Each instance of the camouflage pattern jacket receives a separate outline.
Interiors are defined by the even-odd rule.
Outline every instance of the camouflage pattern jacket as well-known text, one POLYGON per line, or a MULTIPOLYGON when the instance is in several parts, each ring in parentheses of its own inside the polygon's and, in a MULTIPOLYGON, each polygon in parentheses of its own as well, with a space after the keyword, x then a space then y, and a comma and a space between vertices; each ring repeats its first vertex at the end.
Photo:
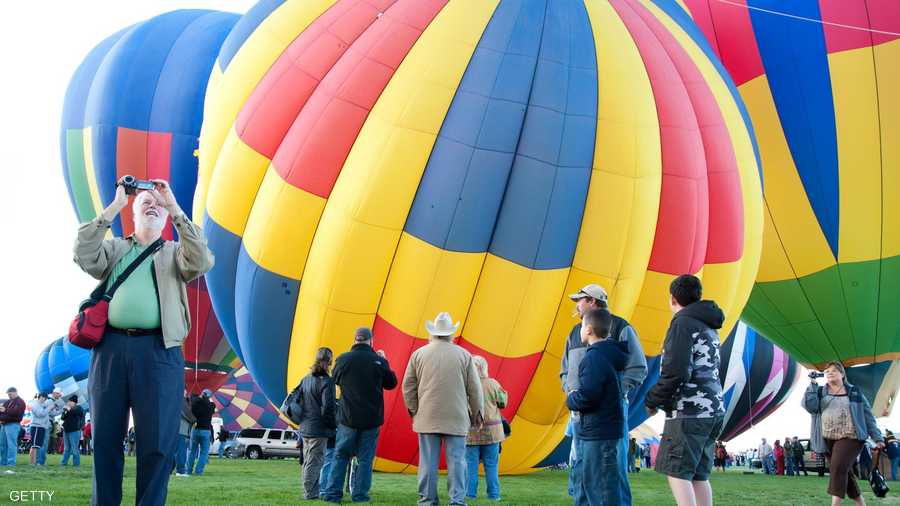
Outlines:
POLYGON ((648 408, 665 410, 668 417, 683 418, 710 418, 724 415, 722 388, 718 373, 720 362, 718 330, 724 322, 724 312, 712 301, 700 301, 683 308, 673 316, 664 342, 660 376, 658 382, 647 394, 645 404, 648 408))

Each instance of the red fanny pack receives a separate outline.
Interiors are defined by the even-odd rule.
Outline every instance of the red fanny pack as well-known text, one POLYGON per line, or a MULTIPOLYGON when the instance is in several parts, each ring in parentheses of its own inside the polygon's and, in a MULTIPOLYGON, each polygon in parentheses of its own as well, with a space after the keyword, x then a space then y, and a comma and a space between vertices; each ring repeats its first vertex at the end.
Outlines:
POLYGON ((71 322, 68 333, 68 339, 72 344, 85 349, 91 349, 99 345, 102 340, 108 321, 109 304, 115 292, 124 282, 131 273, 145 260, 162 246, 164 240, 160 238, 143 251, 122 273, 108 290, 105 289, 106 281, 102 283, 93 291, 88 299, 82 302, 79 308, 79 312, 71 322))

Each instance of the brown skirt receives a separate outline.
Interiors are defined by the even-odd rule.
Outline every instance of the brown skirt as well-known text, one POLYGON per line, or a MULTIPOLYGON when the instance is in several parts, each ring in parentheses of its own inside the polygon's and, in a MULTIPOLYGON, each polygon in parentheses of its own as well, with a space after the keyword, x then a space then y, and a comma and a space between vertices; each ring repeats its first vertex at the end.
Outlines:
POLYGON ((838 440, 824 439, 830 456, 828 494, 842 498, 846 496, 852 499, 858 498, 861 493, 857 481, 852 472, 852 467, 863 448, 865 442, 854 439, 846 438, 838 440))

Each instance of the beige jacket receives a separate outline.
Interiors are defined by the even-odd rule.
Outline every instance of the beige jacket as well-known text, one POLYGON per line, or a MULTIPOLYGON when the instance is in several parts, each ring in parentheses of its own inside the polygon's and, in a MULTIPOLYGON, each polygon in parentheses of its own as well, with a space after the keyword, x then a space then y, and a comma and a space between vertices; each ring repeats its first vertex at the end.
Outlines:
POLYGON ((410 358, 403 380, 403 393, 404 401, 413 418, 413 429, 416 433, 467 436, 470 426, 470 413, 477 414, 483 410, 483 396, 481 383, 470 353, 461 347, 443 338, 432 337, 429 344, 415 351, 410 358))
POLYGON ((507 406, 508 394, 494 378, 481 378, 484 402, 483 415, 483 425, 479 428, 471 427, 466 441, 467 445, 485 445, 502 442, 505 438, 500 410, 507 406))
MULTIPOLYGON (((180 346, 188 333, 190 322, 186 285, 190 281, 208 272, 214 264, 214 258, 199 227, 191 222, 183 214, 173 219, 180 241, 168 241, 153 255, 154 269, 157 283, 164 343, 167 348, 180 346)), ((96 279, 105 281, 115 264, 132 248, 132 238, 103 239, 111 224, 101 216, 80 226, 74 249, 74 260, 79 267, 96 279)))

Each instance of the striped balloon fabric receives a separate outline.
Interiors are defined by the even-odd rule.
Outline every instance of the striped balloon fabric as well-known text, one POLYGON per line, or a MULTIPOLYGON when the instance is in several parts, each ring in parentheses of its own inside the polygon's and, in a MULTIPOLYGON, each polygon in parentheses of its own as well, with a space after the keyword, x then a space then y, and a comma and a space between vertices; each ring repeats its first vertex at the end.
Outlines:
MULTIPOLYGON (((492 374, 511 394, 505 413, 514 431, 501 456, 501 472, 524 472, 544 458, 561 440, 568 415, 557 376, 565 337, 575 322, 567 295, 593 281, 609 290, 612 309, 635 324, 646 354, 658 356, 670 315, 666 287, 677 274, 699 273, 707 291, 736 322, 748 296, 758 267, 763 222, 759 171, 748 118, 733 84, 701 32, 676 1, 484 0, 306 0, 260 2, 241 19, 225 42, 210 80, 200 144, 200 169, 194 213, 203 222, 217 265, 206 277, 214 308, 230 341, 269 399, 280 401, 306 371, 320 346, 347 351, 356 326, 373 326, 377 348, 384 348, 394 370, 402 375, 411 352, 426 343, 425 321, 446 310, 463 323, 458 343, 488 360, 492 374)), ((399 393, 386 394, 386 423, 377 452, 377 469, 402 472, 417 464, 417 443, 399 393)))
POLYGON ((280 414, 277 407, 271 404, 256 384, 252 377, 244 367, 240 367, 231 373, 226 381, 213 395, 213 401, 216 407, 216 413, 222 418, 224 427, 230 431, 238 431, 245 428, 257 427, 283 429, 288 428, 288 423, 280 414))
POLYGON ((741 321, 724 342, 720 351, 721 360, 720 377, 723 383, 723 395, 726 411, 721 440, 729 441, 760 422, 775 411, 788 397, 802 372, 796 361, 787 354, 741 321))
POLYGON ((900 358, 900 313, 895 309, 900 293, 900 105, 896 91, 900 86, 900 10, 895 0, 812 0, 788 2, 776 0, 683 0, 733 78, 747 106, 758 139, 765 184, 766 220, 763 256, 758 280, 743 318, 805 365, 823 368, 828 361, 838 359, 849 365, 900 358))

